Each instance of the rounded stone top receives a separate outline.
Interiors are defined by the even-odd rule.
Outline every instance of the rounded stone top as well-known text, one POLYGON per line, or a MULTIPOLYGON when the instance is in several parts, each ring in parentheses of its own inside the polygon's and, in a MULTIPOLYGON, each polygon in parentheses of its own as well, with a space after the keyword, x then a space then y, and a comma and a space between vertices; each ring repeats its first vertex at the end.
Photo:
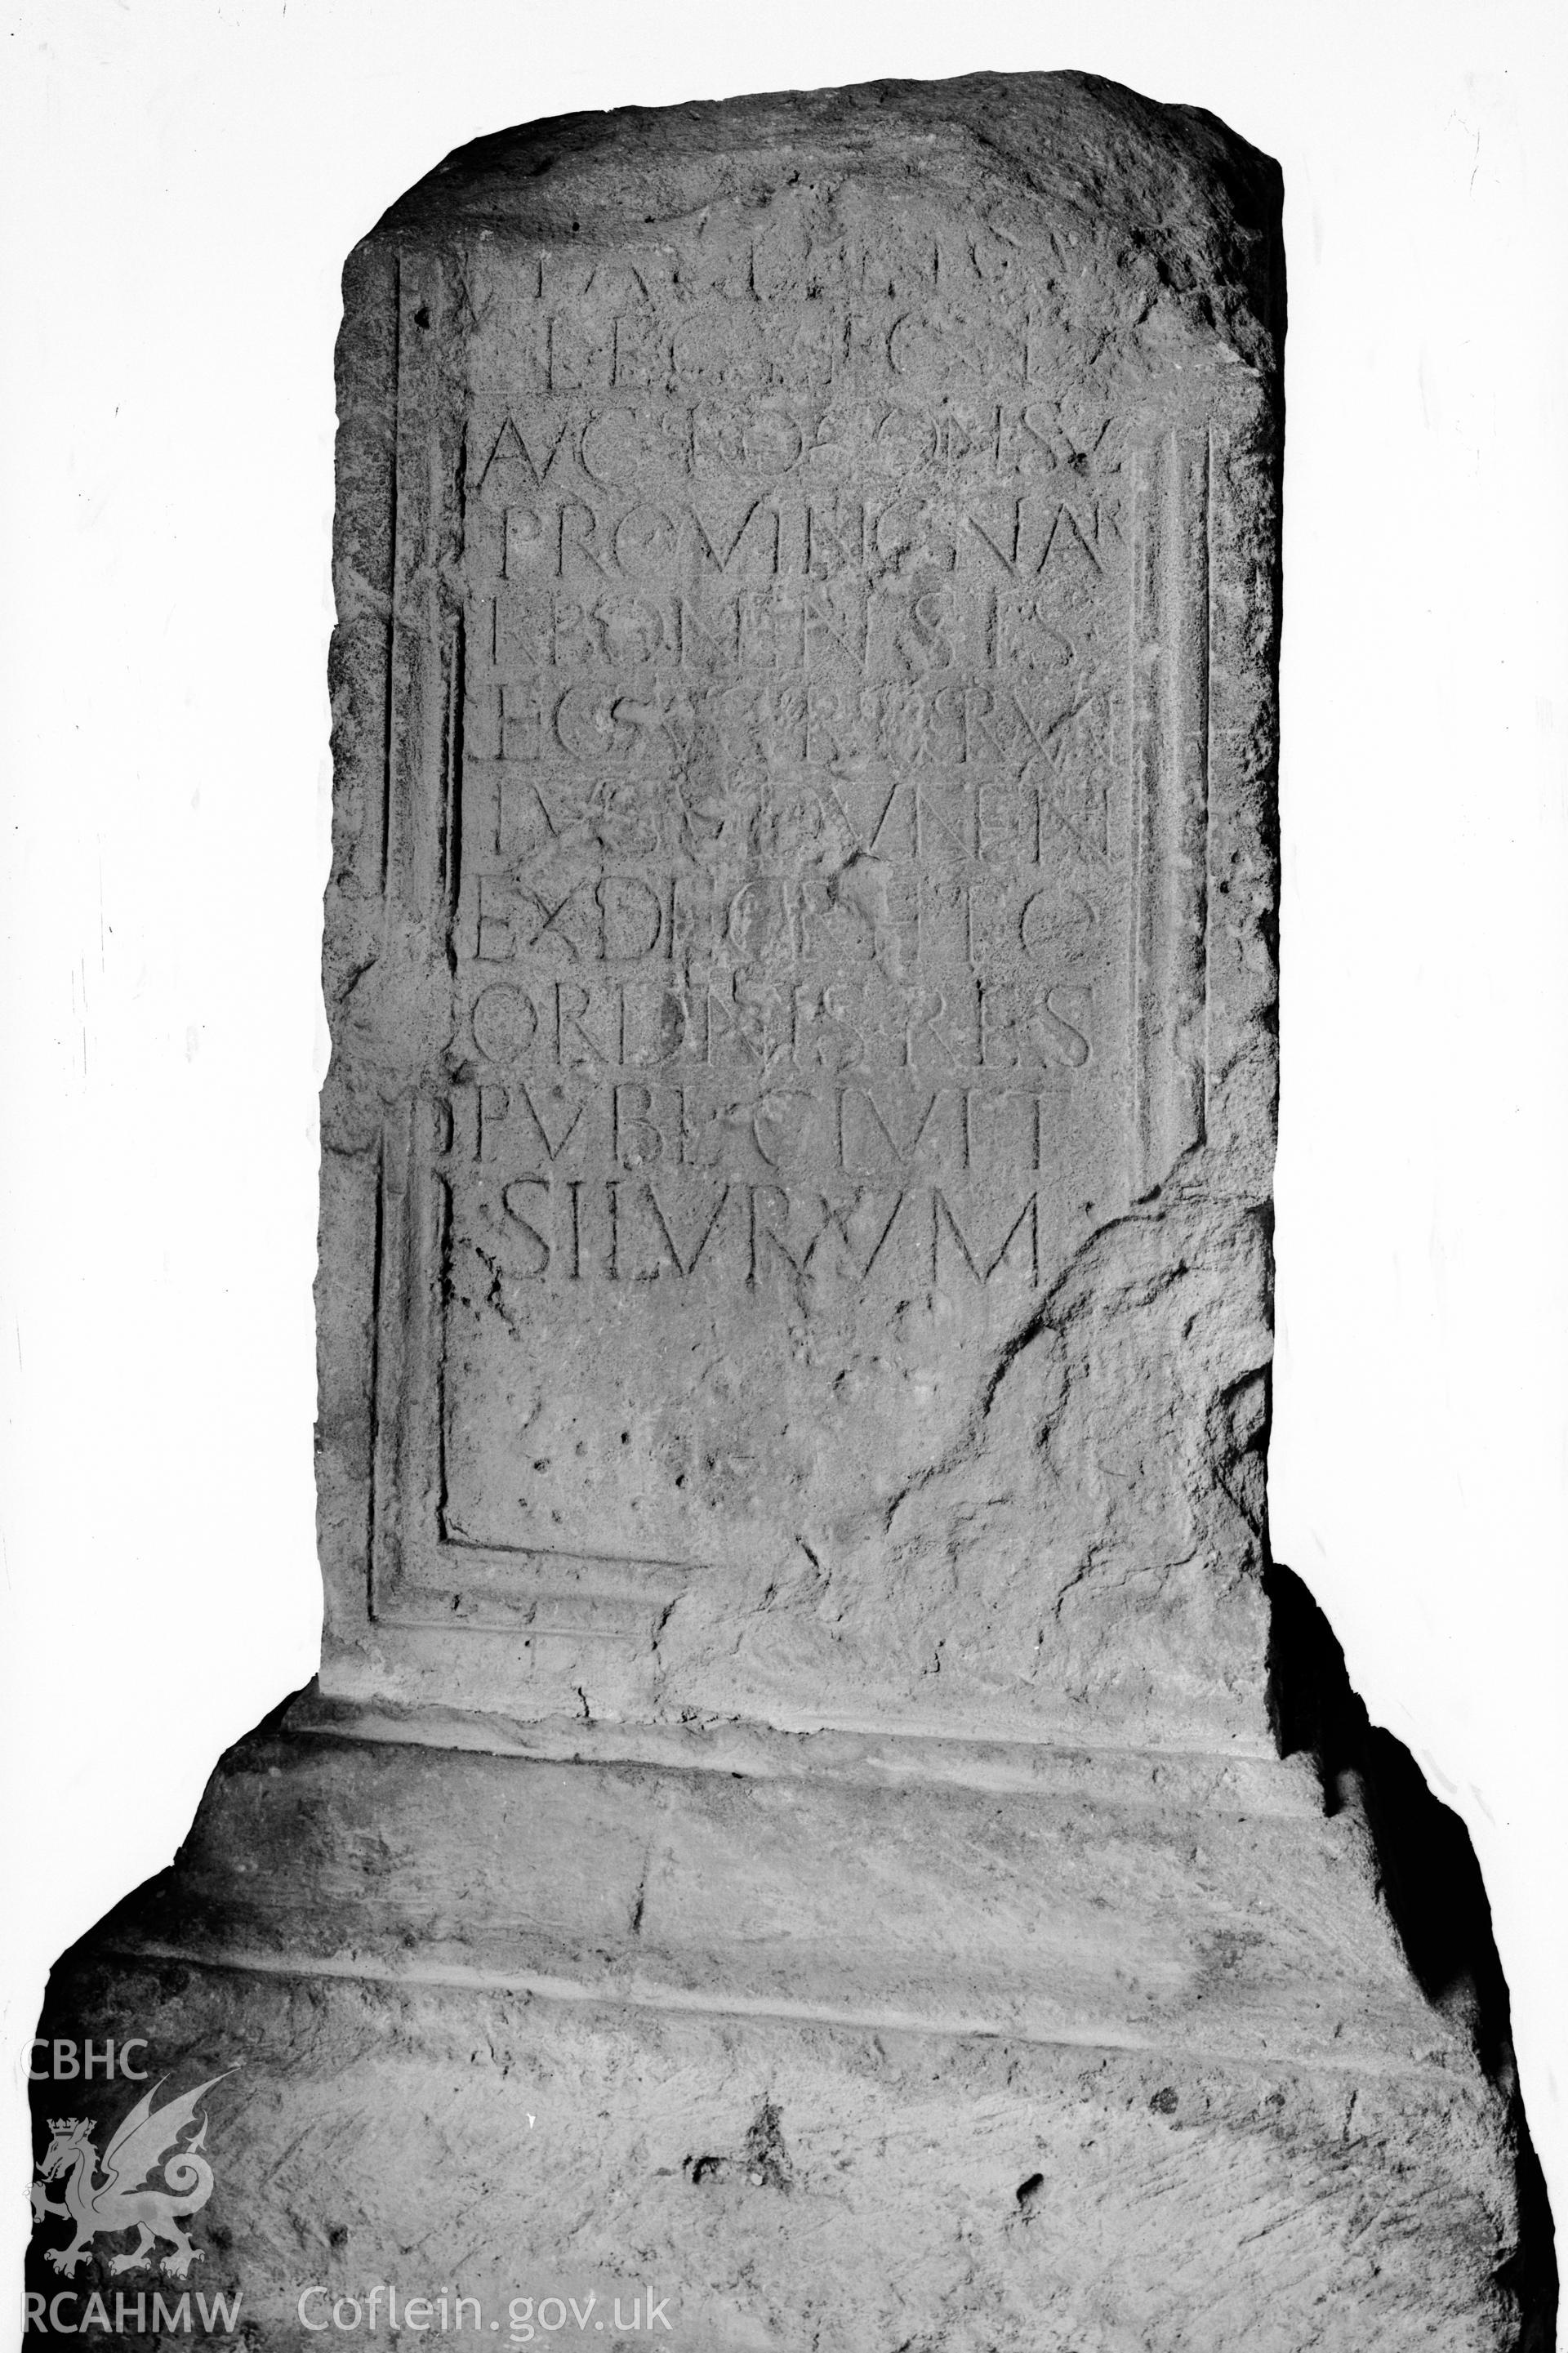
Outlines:
POLYGON ((765 210, 785 188, 833 196, 853 183, 891 213, 914 201, 959 204, 1026 251, 1050 237, 1080 269, 1144 280, 1267 377, 1278 371, 1284 322, 1280 167, 1202 108, 1159 104, 1101 77, 1076 72, 980 73, 940 81, 898 80, 548 118, 489 135, 457 150, 388 210, 369 242, 492 232, 590 250, 718 206, 765 210))

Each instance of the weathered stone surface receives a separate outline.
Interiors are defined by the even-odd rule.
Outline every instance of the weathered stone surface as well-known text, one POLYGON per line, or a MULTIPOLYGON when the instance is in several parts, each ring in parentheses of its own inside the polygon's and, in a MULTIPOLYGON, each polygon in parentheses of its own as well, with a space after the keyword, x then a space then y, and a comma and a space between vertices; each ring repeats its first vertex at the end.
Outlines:
POLYGON ((684 2342, 728 2348, 1502 2348, 1550 2326, 1550 2253, 1507 2046, 1507 2003, 1468 1850, 1358 1714, 1310 1605, 1268 1563, 1263 1505, 1274 1098, 1275 709, 1283 302, 1278 172, 1210 118, 1068 75, 899 85, 536 125, 464 150, 401 203, 350 260, 341 353, 335 835, 325 958, 335 1057, 323 1103, 321 1525, 329 1609, 321 1688, 225 1759, 174 1870, 129 1901, 56 1973, 49 2032, 142 2037, 178 2084, 216 2076, 208 2268, 244 2290, 255 2343, 299 2343, 300 2287, 473 2295, 501 2327, 510 2295, 668 2294, 684 2342))
POLYGON ((339 814, 327 968, 338 1055, 325 1106, 323 1525, 331 1598, 327 1687, 597 1715, 738 1711, 777 1721, 1265 1741, 1256 1512, 1223 1471, 1261 1421, 1272 1118, 1274 633, 1280 311, 1273 170, 1205 121, 1050 79, 864 92, 549 126, 468 150, 399 206, 350 264, 342 373, 339 814))
MULTIPOLYGON (((1490 2278, 1510 2215, 1475 2196, 1492 2128, 1474 2084, 1434 2068, 1412 2075, 1306 2069, 1292 2056, 1178 2062, 1150 2048, 1082 2047, 883 2022, 831 2023, 626 2003, 555 2000, 501 1987, 432 1987, 406 1969, 393 1976, 250 1975, 242 1990, 248 2088, 242 2163, 213 2099, 215 2158, 227 2154, 201 2285, 321 2282, 342 2295, 392 2279, 414 2295, 459 2282, 489 2316, 520 2294, 631 2297, 648 2280, 668 2301, 677 2345, 864 2347, 1245 2348, 1250 2353, 1509 2343, 1508 2297, 1490 2278), (747 2138, 771 2108, 773 2165, 748 2161, 747 2138)), ((114 1994, 154 2020, 182 2082, 213 2074, 236 2049, 236 1981, 199 1969, 121 1968, 114 1994)), ((293 2300, 257 2295, 262 2342, 301 2343, 293 2300)))
MULTIPOLYGON (((1308 1763, 991 1744, 784 1735, 718 1724, 645 1761, 634 1731, 586 1725, 576 1763, 529 1722, 300 1704, 225 1760, 175 1869, 127 1903, 56 1975, 45 2032, 148 2040, 174 2083, 203 2083, 242 2056, 244 2075, 213 2095, 215 2189, 202 2285, 245 2293, 254 2342, 299 2344, 298 2293, 316 2282, 339 2297, 395 2281, 405 2296, 461 2287, 489 2322, 519 2297, 670 2295, 676 2341, 703 2347, 898 2344, 1265 2349, 1545 2345, 1521 2327, 1546 2306, 1533 2175, 1510 2087, 1494 1962, 1459 1854, 1430 1817, 1391 1842, 1417 1871, 1393 1916, 1373 1889, 1388 1866, 1360 1781, 1373 1764, 1330 1679, 1286 1691, 1342 1797, 1331 1814, 1308 1763)), ((97 2086, 85 2102, 110 2122, 126 2104, 97 2086)))

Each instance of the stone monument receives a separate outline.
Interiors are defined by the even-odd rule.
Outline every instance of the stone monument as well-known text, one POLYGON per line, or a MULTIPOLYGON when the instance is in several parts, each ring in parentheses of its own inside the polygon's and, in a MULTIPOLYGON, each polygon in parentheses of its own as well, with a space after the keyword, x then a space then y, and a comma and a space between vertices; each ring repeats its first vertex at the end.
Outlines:
POLYGON ((65 2252, 59 2183, 98 2184, 132 2092, 118 2078, 41 2088, 38 2289, 66 2321, 110 2282, 154 2342, 178 2289, 235 2290, 252 2347, 388 2330, 826 2353, 1474 2348, 1550 2342, 1551 2238, 1510 2070, 1505 1996, 1468 1847, 1347 1692, 1331 1636, 1267 1546, 1283 278, 1279 171, 1211 117, 1066 74, 897 84, 537 123, 462 150, 396 206, 349 260, 339 364, 335 833, 324 964, 335 1053, 323 1101, 319 1497, 327 1614, 321 1682, 223 1761, 182 1854, 56 1971, 41 2049, 143 2046, 141 2142, 185 2197, 185 2256, 121 2171, 65 2252))

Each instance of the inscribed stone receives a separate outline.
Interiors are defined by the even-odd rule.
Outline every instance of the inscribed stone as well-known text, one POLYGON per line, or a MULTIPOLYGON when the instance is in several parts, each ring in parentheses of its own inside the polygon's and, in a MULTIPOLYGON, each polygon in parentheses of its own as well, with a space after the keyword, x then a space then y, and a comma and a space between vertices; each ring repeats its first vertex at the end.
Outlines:
MULTIPOLYGON (((1331 1635, 1267 1546, 1282 278, 1278 170, 1211 118, 1070 74, 892 85, 535 124, 463 150, 398 204, 351 259, 341 348, 333 861, 327 907, 319 1491, 328 1618, 321 1683, 224 1758, 174 1869, 132 1897, 55 1971, 44 2028, 63 2048, 142 2037, 159 2073, 205 2097, 202 2285, 245 2295, 247 2341, 268 2353, 387 2314, 516 2346, 574 2327, 724 2353, 1469 2353, 1549 2343, 1555 2277, 1483 1890, 1463 1832, 1351 1694, 1331 1635)), ((80 2116, 46 2127, 46 2177, 85 2167, 80 2116)), ((98 2083, 73 2093, 106 2147, 125 2100, 98 2083)), ((107 2286, 111 2232, 80 2277, 107 2286)))

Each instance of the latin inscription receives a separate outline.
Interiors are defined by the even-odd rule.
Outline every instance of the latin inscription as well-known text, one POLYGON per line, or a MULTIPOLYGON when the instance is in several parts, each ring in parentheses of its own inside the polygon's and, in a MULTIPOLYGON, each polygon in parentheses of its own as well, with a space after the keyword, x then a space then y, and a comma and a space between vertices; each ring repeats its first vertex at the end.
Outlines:
POLYGON ((466 638, 461 885, 453 933, 471 1071, 452 1099, 455 1233, 509 1291, 580 1283, 761 1290, 780 1280, 884 1286, 1037 1283, 1065 1246, 1063 1188, 1104 1194, 1096 1129, 1115 1130, 1120 1101, 1123 908, 1110 850, 1126 697, 1127 513, 1120 427, 1049 381, 1049 295, 999 238, 955 248, 944 224, 892 242, 798 217, 721 251, 711 240, 579 267, 546 254, 506 272, 486 255, 464 267, 472 406, 464 464, 466 638))
POLYGON ((610 261, 480 246, 404 287, 405 353, 434 320, 464 381, 461 440, 418 461, 459 519, 442 587, 441 691, 420 690, 429 754, 448 779, 440 860, 454 1023, 447 1081, 414 1120, 414 1390, 437 1427, 437 1540, 495 1561, 537 1551, 687 1560, 721 1554, 737 1524, 848 1509, 867 1444, 893 1478, 938 1458, 962 1430, 970 1381, 1093 1227, 1126 1206, 1164 970, 1139 943, 1168 923, 1159 800, 1133 739, 1171 700, 1150 568, 1147 430, 1061 358, 1073 336, 1071 254, 1025 262, 1016 242, 911 216, 892 233, 784 195, 764 236, 704 222, 610 261), (851 1396, 858 1445, 830 1440, 851 1396))

